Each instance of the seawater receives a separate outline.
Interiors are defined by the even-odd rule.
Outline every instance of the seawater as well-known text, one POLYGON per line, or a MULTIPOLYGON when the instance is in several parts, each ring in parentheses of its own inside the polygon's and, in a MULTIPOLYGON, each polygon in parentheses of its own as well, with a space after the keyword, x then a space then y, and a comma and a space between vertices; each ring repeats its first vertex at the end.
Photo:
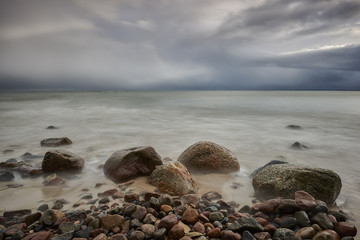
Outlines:
MULTIPOLYGON (((0 183, 0 211, 23 208, 36 208, 43 202, 50 204, 53 199, 65 198, 75 201, 79 199, 83 188, 89 188, 91 192, 105 190, 116 185, 104 177, 102 170, 98 168, 116 150, 131 147, 145 145, 153 146, 160 155, 175 160, 189 146, 198 141, 212 141, 224 146, 233 152, 238 158, 241 168, 239 172, 227 175, 218 174, 194 175, 199 184, 201 193, 211 190, 220 191, 228 201, 233 200, 243 204, 251 204, 252 192, 251 181, 248 177, 253 170, 274 159, 284 160, 292 163, 333 170, 341 176, 343 187, 337 203, 360 219, 360 167, 359 163, 360 149, 360 92, 292 91, 172 91, 168 92, 0 92, 0 161, 5 161, 11 157, 20 160, 25 151, 37 155, 43 155, 52 148, 40 147, 40 141, 45 138, 67 136, 73 141, 72 145, 61 148, 82 156, 86 162, 83 173, 71 179, 67 179, 67 186, 60 188, 43 187, 44 178, 26 179, 16 176, 15 182, 24 186, 14 189, 9 189, 4 182, 0 183), (308 150, 298 151, 289 148, 296 141, 308 146, 308 150), (303 130, 292 130, 285 127, 291 124, 300 125, 303 130), (102 188, 94 189, 94 185, 99 182, 107 183, 102 188), (240 186, 236 189, 230 188, 235 181, 240 186), (53 130, 46 129, 50 124, 58 128, 53 130), (15 151, 10 153, 3 153, 7 148, 15 151)), ((147 183, 145 178, 141 178, 134 186, 153 189, 147 183)))

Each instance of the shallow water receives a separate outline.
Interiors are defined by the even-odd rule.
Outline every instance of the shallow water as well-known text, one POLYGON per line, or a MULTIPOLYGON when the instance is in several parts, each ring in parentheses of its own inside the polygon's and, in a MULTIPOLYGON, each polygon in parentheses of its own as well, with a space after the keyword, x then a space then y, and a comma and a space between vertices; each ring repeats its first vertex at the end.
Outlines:
MULTIPOLYGON (((360 138, 360 92, 251 91, 182 91, 176 92, 39 92, 0 93, 0 162, 12 158, 20 159, 25 152, 42 155, 51 148, 40 147, 40 141, 45 138, 66 136, 72 140, 73 144, 64 148, 81 156, 87 161, 82 174, 73 179, 68 179, 66 187, 43 187, 44 178, 22 179, 18 175, 14 182, 24 185, 15 189, 9 189, 4 182, 0 182, 0 211, 22 208, 37 208, 42 200, 49 203, 54 199, 65 198, 73 203, 80 199, 81 189, 88 187, 93 194, 117 186, 104 177, 102 170, 97 168, 103 162, 115 151, 124 148, 145 145, 152 145, 161 156, 176 160, 180 153, 193 143, 203 140, 212 141, 229 148, 237 157, 241 166, 240 172, 228 175, 217 174, 207 175, 195 175, 201 193, 211 190, 217 190, 223 193, 225 199, 237 201, 242 204, 251 204, 252 187, 248 175, 255 169, 275 158, 293 163, 331 169, 341 176, 343 187, 338 202, 360 220, 360 166, 358 162, 360 151, 358 142, 360 138), (297 151, 289 148, 296 140, 309 147, 306 151, 297 151), (302 125, 303 130, 292 130, 285 127, 290 124, 302 125), (232 182, 241 182, 241 186, 235 190, 231 188, 232 182), (94 185, 100 181, 107 184, 95 190, 94 185), (54 130, 45 129, 50 124, 59 128, 54 130), (15 152, 3 154, 8 148, 15 152)), ((139 188, 154 188, 145 183, 147 179, 143 178, 136 183, 139 188)), ((72 204, 64 206, 69 208, 72 204)))

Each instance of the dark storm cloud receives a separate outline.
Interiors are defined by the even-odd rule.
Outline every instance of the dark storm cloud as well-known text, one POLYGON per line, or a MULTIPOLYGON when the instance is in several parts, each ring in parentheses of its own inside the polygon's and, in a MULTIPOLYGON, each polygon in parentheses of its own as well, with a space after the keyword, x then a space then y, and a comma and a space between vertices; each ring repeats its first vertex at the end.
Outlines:
POLYGON ((200 0, 195 2, 187 0, 123 1, 107 0, 101 1, 93 0, 35 1, 14 0, 0 2, 0 89, 75 89, 102 90, 121 89, 138 90, 179 89, 360 89, 356 81, 359 77, 360 31, 360 3, 355 0, 336 1, 332 0, 304 1, 264 0, 242 1, 225 0, 220 2, 216 0, 200 0))
POLYGON ((356 0, 335 1, 329 0, 319 0, 315 1, 309 0, 296 0, 292 1, 274 0, 269 0, 263 4, 235 14, 231 14, 220 26, 218 30, 218 34, 233 37, 248 39, 255 39, 264 35, 270 38, 277 37, 286 37, 307 36, 310 34, 318 34, 326 32, 331 28, 331 33, 334 31, 355 27, 355 23, 359 24, 360 16, 360 2, 356 0))

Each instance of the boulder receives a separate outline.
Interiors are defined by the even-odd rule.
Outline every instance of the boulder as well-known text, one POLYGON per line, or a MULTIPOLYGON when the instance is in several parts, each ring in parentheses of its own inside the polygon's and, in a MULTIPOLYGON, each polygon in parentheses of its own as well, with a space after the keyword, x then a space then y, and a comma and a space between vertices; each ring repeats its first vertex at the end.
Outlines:
POLYGON ((178 161, 182 163, 191 171, 196 170, 194 171, 211 172, 217 173, 221 172, 225 173, 237 171, 240 169, 240 165, 236 157, 226 148, 215 143, 202 141, 194 144, 189 147, 178 157, 178 161))
POLYGON ((292 144, 290 148, 296 150, 301 150, 308 149, 308 148, 307 146, 302 144, 303 143, 297 142, 296 142, 292 144))
POLYGON ((10 181, 14 179, 15 177, 13 173, 11 172, 4 172, 6 173, 1 173, 0 176, 0 182, 5 181, 10 181))
POLYGON ((68 145, 72 144, 72 142, 69 138, 65 137, 60 137, 62 138, 48 138, 41 141, 41 146, 46 147, 56 147, 61 146, 68 145))
POLYGON ((288 162, 280 160, 272 160, 263 166, 254 170, 250 175, 251 178, 254 178, 257 173, 258 173, 266 167, 271 165, 280 164, 288 164, 288 162))
POLYGON ((188 170, 182 163, 178 162, 171 162, 164 165, 158 167, 154 170, 149 179, 150 184, 155 186, 162 192, 167 193, 171 195, 181 196, 186 194, 197 193, 198 189, 196 184, 188 170))
POLYGON ((318 168, 311 168, 298 166, 287 164, 280 164, 268 166, 258 173, 254 178, 252 183, 256 196, 262 198, 277 198, 275 197, 293 198, 295 192, 303 190, 313 196, 314 198, 319 199, 329 204, 334 203, 341 190, 342 185, 340 177, 334 171, 318 168))
POLYGON ((160 156, 155 150, 155 149, 149 146, 145 146, 141 147, 137 147, 125 149, 117 151, 110 156, 106 161, 103 169, 106 176, 115 182, 124 182, 139 176, 144 176, 149 175, 152 173, 156 166, 163 164, 160 156))
POLYGON ((77 172, 82 171, 85 162, 84 159, 77 155, 67 151, 63 150, 54 150, 46 153, 43 160, 42 165, 42 171, 45 172, 58 172, 71 171, 75 171, 77 172))

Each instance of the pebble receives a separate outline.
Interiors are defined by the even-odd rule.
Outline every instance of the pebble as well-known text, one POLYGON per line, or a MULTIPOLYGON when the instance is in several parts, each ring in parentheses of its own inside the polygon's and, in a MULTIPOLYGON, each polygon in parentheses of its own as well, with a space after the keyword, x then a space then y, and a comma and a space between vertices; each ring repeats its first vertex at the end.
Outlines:
POLYGON ((209 216, 209 220, 212 222, 217 221, 221 221, 224 217, 223 213, 216 211, 218 212, 212 212, 209 216))
POLYGON ((159 240, 164 240, 166 235, 166 230, 167 232, 166 228, 162 228, 158 229, 158 230, 154 232, 153 237, 154 235, 154 239, 159 240))
POLYGON ((308 193, 304 191, 298 191, 293 195, 295 196, 294 199, 296 203, 302 211, 309 211, 315 208, 317 204, 316 203, 315 198, 314 198, 308 193))
POLYGON ((102 228, 109 231, 113 229, 114 227, 121 226, 125 221, 123 216, 117 215, 105 215, 100 217, 100 222, 101 228, 102 228))
POLYGON ((133 240, 141 240, 145 239, 145 234, 143 232, 136 230, 132 232, 131 231, 130 238, 128 239, 133 240))
POLYGON ((160 210, 161 211, 163 211, 167 214, 173 210, 173 209, 170 205, 165 204, 161 205, 160 210))
POLYGON ((181 225, 177 224, 173 226, 169 232, 168 237, 169 239, 173 239, 178 240, 184 236, 185 234, 184 228, 181 225))
POLYGON ((135 219, 139 219, 137 220, 142 221, 145 217, 147 213, 147 212, 146 208, 141 206, 141 207, 138 208, 135 212, 131 214, 131 218, 135 219))
POLYGON ((325 240, 323 239, 330 240, 340 240, 340 238, 339 234, 332 230, 323 230, 325 231, 321 231, 316 234, 312 239, 313 240, 325 240))
POLYGON ((257 232, 259 233, 254 233, 253 236, 258 240, 264 240, 271 239, 271 235, 267 232, 257 232))
POLYGON ((220 228, 217 227, 207 232, 207 236, 211 238, 220 238, 221 236, 221 232, 220 228))
POLYGON ((304 227, 310 226, 310 220, 308 216, 305 211, 298 211, 294 213, 294 217, 295 217, 299 226, 304 227))
POLYGON ((357 230, 355 226, 349 223, 345 222, 337 222, 334 228, 336 232, 343 236, 352 236, 352 237, 356 235, 357 234, 357 230))
POLYGON ((44 212, 49 209, 49 205, 45 204, 43 204, 39 206, 37 210, 41 212, 44 212))
POLYGON ((196 209, 191 208, 187 208, 183 214, 182 217, 182 221, 185 223, 191 224, 195 224, 199 219, 199 214, 196 210, 196 209))
POLYGON ((62 235, 62 233, 71 232, 76 230, 75 224, 71 222, 63 222, 59 225, 58 230, 62 235))
POLYGON ((105 204, 110 202, 110 199, 108 197, 104 197, 106 198, 103 198, 99 200, 99 204, 105 204))
POLYGON ((293 231, 289 229, 285 228, 277 228, 273 236, 274 238, 285 239, 289 239, 295 235, 293 231))
POLYGON ((178 221, 178 220, 175 214, 171 214, 169 215, 168 215, 161 219, 161 221, 160 221, 158 226, 159 230, 160 228, 164 228, 168 231, 170 231, 170 230, 178 221))
POLYGON ((242 236, 242 240, 256 240, 256 239, 250 232, 246 230, 246 231, 243 232, 242 236))
POLYGON ((154 224, 156 222, 156 218, 151 214, 150 213, 146 214, 146 215, 143 221, 145 224, 154 224))
POLYGON ((154 225, 150 224, 145 224, 141 226, 141 231, 147 236, 153 236, 154 232, 156 231, 156 227, 154 225))
POLYGON ((284 199, 282 200, 281 200, 279 205, 278 206, 277 210, 282 214, 291 213, 293 213, 300 210, 295 200, 291 199, 284 199))
POLYGON ((300 229, 295 233, 295 237, 300 237, 302 239, 312 239, 312 238, 316 233, 315 229, 311 227, 305 227, 300 229))
POLYGON ((138 195, 140 194, 132 193, 127 193, 129 194, 125 194, 124 199, 125 202, 130 202, 139 201, 140 196, 138 195))
POLYGON ((235 232, 229 230, 225 230, 224 232, 223 230, 221 235, 223 240, 241 240, 241 235, 237 233, 233 233, 235 232))
POLYGON ((201 222, 197 222, 194 226, 193 229, 195 232, 199 232, 205 234, 205 227, 201 222))
POLYGON ((292 229, 296 227, 297 223, 297 219, 294 217, 287 217, 285 218, 281 221, 280 227, 281 226, 283 228, 287 228, 292 229))
POLYGON ((317 214, 311 219, 311 222, 318 224, 322 229, 333 229, 334 227, 334 225, 328 217, 326 213, 322 212, 321 212, 317 214))

